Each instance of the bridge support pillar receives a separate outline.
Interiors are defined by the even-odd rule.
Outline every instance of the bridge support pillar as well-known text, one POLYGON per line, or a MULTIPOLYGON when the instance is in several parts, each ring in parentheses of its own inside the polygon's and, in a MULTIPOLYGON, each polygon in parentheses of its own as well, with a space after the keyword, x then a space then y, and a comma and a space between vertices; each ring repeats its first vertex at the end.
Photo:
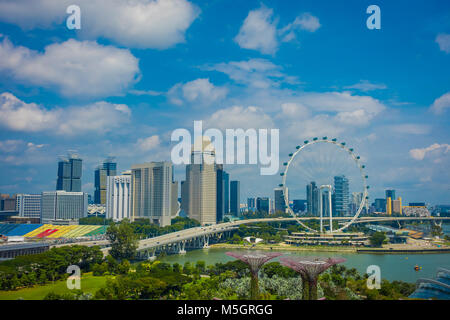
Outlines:
POLYGON ((186 242, 184 241, 182 241, 178 243, 178 254, 185 254, 186 252, 185 248, 186 242))
POLYGON ((205 249, 209 248, 209 238, 208 236, 204 236, 203 239, 203 249, 205 249))

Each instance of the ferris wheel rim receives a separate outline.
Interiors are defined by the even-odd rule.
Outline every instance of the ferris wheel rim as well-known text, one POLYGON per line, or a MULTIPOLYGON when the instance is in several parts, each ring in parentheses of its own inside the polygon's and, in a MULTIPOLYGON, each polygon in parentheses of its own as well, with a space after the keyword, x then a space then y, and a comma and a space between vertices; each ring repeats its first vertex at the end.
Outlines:
MULTIPOLYGON (((336 138, 330 140, 326 137, 320 139, 316 137, 311 141, 305 140, 303 145, 295 147, 298 149, 294 152, 289 154, 289 159, 287 163, 285 163, 285 169, 282 173, 282 185, 284 189, 286 186, 286 181, 289 167, 299 152, 308 146, 318 143, 330 143, 335 145, 341 148, 349 153, 354 161, 358 166, 360 171, 363 183, 363 189, 364 187, 363 196, 361 202, 357 211, 350 221, 346 223, 340 228, 330 231, 325 232, 328 233, 335 233, 340 232, 347 228, 354 223, 361 213, 365 203, 368 201, 368 191, 369 187, 367 184, 367 180, 368 176, 364 172, 365 165, 360 162, 360 157, 355 154, 353 149, 346 146, 345 142, 338 143, 336 138)), ((289 205, 289 200, 286 192, 283 192, 285 206, 289 212, 295 219, 298 223, 308 230, 317 233, 321 232, 306 225, 298 219, 289 205)), ((331 221, 334 219, 331 217, 331 221)))

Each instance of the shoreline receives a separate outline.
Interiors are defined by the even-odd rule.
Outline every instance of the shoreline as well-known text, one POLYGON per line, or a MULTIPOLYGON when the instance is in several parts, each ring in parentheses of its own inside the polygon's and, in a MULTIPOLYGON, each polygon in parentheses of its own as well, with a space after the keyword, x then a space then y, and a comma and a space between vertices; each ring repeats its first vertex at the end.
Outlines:
POLYGON ((303 246, 305 247, 300 246, 272 245, 258 245, 254 247, 246 246, 238 244, 232 244, 220 243, 210 245, 209 248, 214 249, 245 249, 264 250, 283 251, 306 252, 333 252, 373 254, 435 254, 450 253, 450 248, 423 248, 419 247, 405 248, 370 248, 348 247, 335 247, 303 246))
POLYGON ((340 252, 357 253, 357 247, 311 247, 297 247, 274 245, 258 245, 254 247, 232 244, 213 244, 208 247, 213 249, 217 248, 218 249, 247 249, 251 248, 257 250, 262 250, 285 251, 300 251, 333 252, 340 252))

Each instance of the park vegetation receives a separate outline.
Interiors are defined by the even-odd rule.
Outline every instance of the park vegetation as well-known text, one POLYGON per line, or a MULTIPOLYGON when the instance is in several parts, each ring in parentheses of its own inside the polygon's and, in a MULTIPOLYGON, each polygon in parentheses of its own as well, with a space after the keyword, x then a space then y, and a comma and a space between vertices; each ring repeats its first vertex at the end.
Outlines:
POLYGON ((82 272, 89 272, 93 266, 103 260, 103 254, 98 247, 74 246, 68 246, 59 248, 53 248, 48 251, 37 254, 19 256, 14 259, 0 262, 0 290, 15 290, 19 288, 28 287, 44 284, 65 278, 69 275, 66 271, 68 266, 73 265, 79 266, 82 272))
MULTIPOLYGON (((49 294, 45 299, 83 299, 114 300, 144 300, 148 299, 179 300, 210 300, 214 299, 237 300, 250 299, 250 272, 245 264, 239 260, 207 266, 202 260, 195 263, 186 262, 183 266, 177 263, 169 264, 158 260, 153 262, 145 262, 138 264, 133 272, 119 273, 113 278, 108 278, 105 286, 97 291, 95 295, 91 296, 85 294, 81 291, 75 291, 72 296, 49 294)), ((381 289, 367 289, 367 275, 360 275, 355 268, 349 269, 344 266, 340 265, 332 267, 319 277, 318 292, 319 297, 331 300, 356 300, 369 299, 374 300, 397 299, 405 299, 414 291, 415 285, 399 281, 390 282, 383 279, 381 285, 381 289)), ((295 272, 277 262, 269 262, 260 270, 260 297, 264 300, 278 300, 283 299, 298 300, 302 299, 302 280, 295 272)), ((111 275, 111 270, 106 272, 111 275)))
MULTIPOLYGON (((246 264, 238 260, 206 266, 205 261, 187 262, 183 265, 166 263, 159 260, 140 262, 132 265, 127 259, 118 260, 110 255, 104 258, 98 247, 70 246, 72 247, 55 248, 41 254, 22 256, 0 263, 0 290, 14 290, 24 287, 30 287, 68 278, 67 267, 72 264, 79 265, 83 273, 90 272, 95 276, 106 277, 106 284, 93 294, 79 290, 74 290, 69 293, 59 294, 51 292, 42 298, 49 300, 121 300, 170 299, 185 300, 198 299, 202 300, 221 299, 250 299, 250 272, 246 264)), ((377 299, 405 299, 414 291, 415 285, 399 281, 390 282, 383 279, 379 290, 366 288, 367 275, 360 275, 356 269, 349 269, 341 265, 332 267, 318 278, 318 297, 330 300, 377 299)), ((300 300, 302 296, 302 281, 298 274, 277 262, 268 262, 260 269, 260 299, 283 299, 300 300)))

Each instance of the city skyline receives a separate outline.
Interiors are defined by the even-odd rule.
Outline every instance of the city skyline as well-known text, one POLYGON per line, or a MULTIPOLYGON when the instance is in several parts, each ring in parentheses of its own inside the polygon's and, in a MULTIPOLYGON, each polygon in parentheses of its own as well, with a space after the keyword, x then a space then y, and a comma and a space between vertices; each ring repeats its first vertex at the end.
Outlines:
MULTIPOLYGON (((177 128, 192 128, 193 120, 203 120, 206 128, 280 128, 280 162, 284 161, 295 146, 305 139, 325 135, 345 141, 358 151, 370 177, 370 199, 382 198, 385 189, 395 188, 405 202, 447 203, 450 159, 448 133, 450 82, 447 71, 450 67, 449 35, 450 27, 445 12, 449 4, 436 1, 408 4, 409 10, 404 11, 405 3, 379 2, 383 17, 381 30, 368 30, 365 24, 367 4, 351 0, 344 6, 338 3, 249 1, 232 11, 224 0, 207 4, 197 1, 181 1, 186 5, 175 13, 181 24, 153 25, 154 21, 136 22, 144 34, 132 35, 123 30, 113 29, 115 36, 105 31, 104 20, 92 21, 87 14, 81 32, 65 28, 66 6, 35 1, 11 14, 0 2, 0 57, 4 57, 0 67, 0 169, 3 173, 0 192, 32 194, 54 189, 56 183, 55 164, 57 156, 75 148, 83 159, 82 192, 94 193, 94 169, 106 156, 115 155, 121 171, 137 163, 170 160, 170 133, 177 128), (119 63, 117 68, 99 63, 99 57, 110 57, 119 63), (252 24, 260 25, 266 32, 252 32, 252 24), (38 2, 43 9, 27 14, 38 2), (66 66, 82 64, 81 72, 66 66)), ((223 169, 240 181, 241 198, 270 196, 280 180, 278 176, 260 176, 259 166, 230 165, 223 169)), ((184 166, 175 166, 175 180, 184 181, 184 166)), ((99 12, 109 11, 97 3, 90 8, 99 12)), ((110 14, 121 17, 118 10, 110 14)))

